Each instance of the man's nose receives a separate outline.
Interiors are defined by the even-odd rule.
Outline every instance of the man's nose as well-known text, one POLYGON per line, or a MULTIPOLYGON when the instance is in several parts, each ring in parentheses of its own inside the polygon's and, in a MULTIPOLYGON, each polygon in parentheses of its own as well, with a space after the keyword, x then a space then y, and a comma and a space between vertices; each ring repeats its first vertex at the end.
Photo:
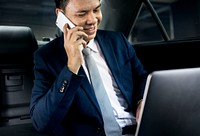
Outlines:
POLYGON ((89 15, 88 13, 87 22, 87 24, 95 24, 97 20, 96 15, 96 13, 95 15, 92 11, 89 15))

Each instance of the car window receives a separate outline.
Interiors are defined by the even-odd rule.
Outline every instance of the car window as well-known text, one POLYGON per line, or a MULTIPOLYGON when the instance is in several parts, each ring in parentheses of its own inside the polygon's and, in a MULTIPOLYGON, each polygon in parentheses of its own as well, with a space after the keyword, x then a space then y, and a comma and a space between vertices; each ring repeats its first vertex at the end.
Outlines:
MULTIPOLYGON (((170 40, 180 40, 185 39, 198 38, 200 35, 200 11, 199 7, 200 5, 200 1, 198 0, 150 0, 164 27, 168 35, 170 40)), ((158 28, 155 21, 152 16, 150 12, 145 4, 143 4, 135 24, 129 36, 129 40, 133 43, 149 42, 156 41, 162 41, 164 40, 159 29, 158 28)))

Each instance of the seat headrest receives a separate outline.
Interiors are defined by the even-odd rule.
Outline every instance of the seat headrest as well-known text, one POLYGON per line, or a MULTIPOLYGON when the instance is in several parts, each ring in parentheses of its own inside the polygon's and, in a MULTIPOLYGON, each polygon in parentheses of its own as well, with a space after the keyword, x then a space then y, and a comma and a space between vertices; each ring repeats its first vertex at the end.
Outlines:
POLYGON ((26 60, 26 57, 31 56, 32 56, 33 52, 38 48, 38 45, 33 32, 32 32, 31 28, 24 26, 0 26, 0 61, 2 61, 2 59, 7 59, 8 61, 10 57, 11 60, 23 59, 26 60))
POLYGON ((11 52, 18 53, 16 52, 20 53, 30 51, 38 47, 37 42, 33 33, 31 29, 31 28, 23 26, 0 26, 0 53, 13 53, 11 52))

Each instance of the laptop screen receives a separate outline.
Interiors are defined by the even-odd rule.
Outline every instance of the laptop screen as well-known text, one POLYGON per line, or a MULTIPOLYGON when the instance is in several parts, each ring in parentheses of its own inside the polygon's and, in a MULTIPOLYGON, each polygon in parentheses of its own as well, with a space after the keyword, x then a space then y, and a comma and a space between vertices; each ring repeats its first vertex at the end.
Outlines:
POLYGON ((187 69, 166 70, 160 71, 156 71, 150 74, 148 78, 145 90, 144 99, 136 132, 135 136, 200 136, 200 127, 199 129, 200 121, 200 68, 189 68, 187 69))

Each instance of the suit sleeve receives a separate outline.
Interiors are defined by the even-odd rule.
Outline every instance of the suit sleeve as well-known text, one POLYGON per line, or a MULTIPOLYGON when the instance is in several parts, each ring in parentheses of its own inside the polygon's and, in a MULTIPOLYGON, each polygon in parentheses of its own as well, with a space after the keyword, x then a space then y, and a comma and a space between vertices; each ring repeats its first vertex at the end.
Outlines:
POLYGON ((60 124, 65 115, 68 111, 72 103, 75 94, 77 89, 79 86, 83 78, 82 76, 76 75, 69 71, 67 67, 65 66, 61 69, 60 73, 52 80, 52 71, 51 73, 48 67, 49 67, 45 60, 45 57, 40 53, 36 52, 34 58, 34 72, 35 76, 34 85, 32 91, 31 101, 30 112, 33 123, 34 126, 37 131, 42 132, 47 132, 49 131, 60 124))

